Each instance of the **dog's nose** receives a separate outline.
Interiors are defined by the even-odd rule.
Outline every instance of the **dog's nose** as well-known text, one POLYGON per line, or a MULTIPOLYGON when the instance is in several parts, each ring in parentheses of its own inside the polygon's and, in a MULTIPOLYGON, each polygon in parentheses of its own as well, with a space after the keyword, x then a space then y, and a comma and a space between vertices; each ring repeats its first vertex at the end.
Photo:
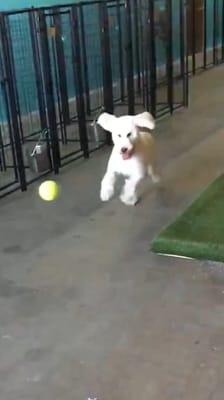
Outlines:
POLYGON ((122 147, 121 150, 122 155, 123 154, 127 152, 128 149, 126 147, 122 147))

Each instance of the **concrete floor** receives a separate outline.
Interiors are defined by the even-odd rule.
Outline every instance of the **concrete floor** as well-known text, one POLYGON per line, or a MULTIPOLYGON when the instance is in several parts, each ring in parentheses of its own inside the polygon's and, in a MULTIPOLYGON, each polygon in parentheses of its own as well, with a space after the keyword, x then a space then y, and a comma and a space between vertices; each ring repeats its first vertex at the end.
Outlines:
POLYGON ((1 201, 0 208, 0 396, 1 400, 85 400, 96 397, 101 400, 224 400, 224 267, 220 264, 206 263, 155 256, 149 252, 149 243, 153 236, 194 198, 211 181, 223 171, 224 115, 223 109, 224 97, 224 68, 218 68, 200 75, 191 81, 192 106, 158 123, 157 132, 163 181, 159 187, 155 187, 147 180, 141 188, 143 195, 142 202, 135 208, 125 207, 116 199, 105 205, 100 204, 98 196, 100 179, 104 170, 107 157, 105 150, 94 155, 90 161, 73 164, 58 177, 62 187, 62 195, 56 203, 47 204, 39 200, 35 184, 26 194, 17 193, 1 201))

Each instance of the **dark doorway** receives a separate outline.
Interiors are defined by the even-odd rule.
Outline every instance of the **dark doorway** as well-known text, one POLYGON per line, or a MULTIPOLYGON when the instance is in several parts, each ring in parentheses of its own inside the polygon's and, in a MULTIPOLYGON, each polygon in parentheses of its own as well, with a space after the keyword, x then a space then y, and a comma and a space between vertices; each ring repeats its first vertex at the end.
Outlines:
POLYGON ((199 53, 201 52, 203 48, 204 37, 203 31, 204 33, 204 4, 203 0, 191 0, 188 2, 187 13, 188 35, 188 46, 189 56, 193 53, 199 53))

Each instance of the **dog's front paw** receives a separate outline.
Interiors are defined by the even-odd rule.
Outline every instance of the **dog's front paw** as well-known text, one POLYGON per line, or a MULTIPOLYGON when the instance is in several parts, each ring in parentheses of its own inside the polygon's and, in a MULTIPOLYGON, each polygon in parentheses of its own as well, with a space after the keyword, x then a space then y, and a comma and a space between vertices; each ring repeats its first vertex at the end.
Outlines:
POLYGON ((114 193, 114 191, 113 187, 101 187, 100 197, 102 202, 106 202, 109 201, 112 197, 114 193))
POLYGON ((138 200, 138 199, 137 195, 128 196, 124 194, 121 194, 120 199, 125 205, 131 206, 135 206, 137 204, 138 200))

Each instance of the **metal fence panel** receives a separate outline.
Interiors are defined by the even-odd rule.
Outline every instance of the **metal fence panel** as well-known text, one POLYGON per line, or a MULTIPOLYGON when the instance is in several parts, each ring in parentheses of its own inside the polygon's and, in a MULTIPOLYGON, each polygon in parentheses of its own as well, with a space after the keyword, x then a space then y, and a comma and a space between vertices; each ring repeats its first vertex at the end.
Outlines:
MULTIPOLYGON (((59 173, 62 166, 81 157, 89 157, 90 153, 110 141, 110 135, 103 133, 98 136, 93 121, 101 110, 112 112, 133 114, 143 108, 150 110, 156 118, 167 113, 173 114, 174 109, 188 105, 188 65, 186 34, 186 8, 183 0, 109 0, 95 1, 51 7, 35 8, 0 14, 0 172, 0 196, 16 188, 26 189, 29 183, 50 172, 59 173)), ((220 36, 224 44, 223 33, 219 29, 213 34, 214 64, 221 61, 224 51, 218 52, 220 36)), ((215 9, 213 22, 217 22, 220 7, 224 19, 222 0, 213 0, 215 9)), ((195 61, 195 70, 197 70, 195 53, 189 56, 195 61)), ((207 47, 203 54, 207 64, 206 54, 207 47)), ((205 31, 207 26, 204 21, 205 31)))

